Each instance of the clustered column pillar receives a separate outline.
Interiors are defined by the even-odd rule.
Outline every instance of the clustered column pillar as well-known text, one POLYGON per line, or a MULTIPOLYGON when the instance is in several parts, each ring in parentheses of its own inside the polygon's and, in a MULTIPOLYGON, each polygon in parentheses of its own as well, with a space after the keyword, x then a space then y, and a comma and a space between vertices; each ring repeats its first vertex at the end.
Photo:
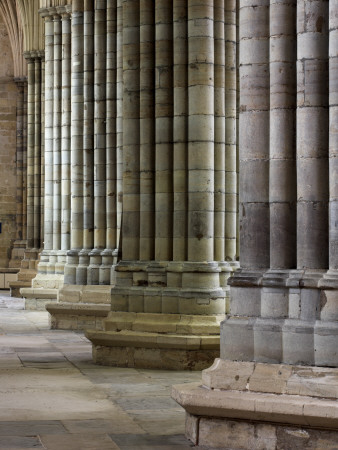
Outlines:
POLYGON ((337 153, 337 54, 338 42, 336 1, 240 0, 239 5, 240 67, 240 120, 239 124, 240 182, 240 209, 241 219, 240 246, 241 268, 230 281, 230 311, 221 325, 221 358, 215 360, 213 366, 203 372, 202 386, 176 386, 172 395, 188 412, 186 427, 188 437, 200 446, 243 448, 243 442, 253 448, 293 448, 295 434, 299 446, 319 448, 323 445, 334 446, 337 439, 338 358, 337 269, 336 159, 337 153))
MULTIPOLYGON (((88 331, 87 335, 94 345, 93 352, 95 361, 105 364, 145 367, 191 368, 198 369, 207 365, 219 352, 219 325, 226 311, 227 279, 235 266, 235 252, 228 249, 225 261, 225 236, 234 239, 233 233, 236 228, 235 208, 230 206, 236 193, 236 158, 234 154, 234 136, 236 128, 236 107, 232 100, 236 93, 236 76, 231 77, 229 72, 235 73, 235 4, 225 6, 225 2, 194 0, 187 2, 146 2, 142 0, 124 0, 118 5, 117 51, 123 55, 123 97, 117 96, 117 140, 118 150, 123 143, 123 187, 122 258, 116 267, 116 285, 112 292, 112 311, 104 323, 105 331, 88 331), (123 106, 123 142, 121 131, 121 102, 123 106), (215 186, 215 163, 220 173, 215 186), (218 235, 221 239, 222 251, 218 250, 218 235), (224 73, 227 69, 228 76, 225 89, 224 73), (216 206, 215 200, 216 195, 220 200, 216 206)), ((121 79, 121 69, 117 62, 117 84, 121 79)))
POLYGON ((25 55, 28 65, 28 77, 27 112, 28 116, 27 133, 27 250, 24 257, 32 261, 30 268, 35 268, 37 257, 42 244, 40 220, 42 212, 41 209, 41 192, 39 188, 41 185, 41 142, 40 138, 41 128, 41 57, 36 50, 31 52, 26 52, 25 55))

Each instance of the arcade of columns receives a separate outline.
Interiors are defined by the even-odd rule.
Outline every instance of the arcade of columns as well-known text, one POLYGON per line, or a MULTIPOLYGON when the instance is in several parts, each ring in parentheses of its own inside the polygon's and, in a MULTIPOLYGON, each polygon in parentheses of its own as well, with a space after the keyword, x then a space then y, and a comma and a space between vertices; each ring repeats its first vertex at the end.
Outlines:
POLYGON ((186 435, 196 444, 232 448, 290 448, 294 445, 319 449, 337 443, 338 417, 338 315, 337 311, 338 265, 338 202, 336 158, 338 153, 338 6, 334 0, 248 0, 233 0, 74 0, 70 5, 45 0, 39 12, 44 21, 45 46, 25 54, 28 64, 27 226, 27 248, 41 251, 38 273, 29 289, 21 289, 28 306, 46 304, 54 328, 84 329, 93 346, 93 359, 100 364, 136 367, 199 369, 215 363, 203 373, 202 384, 175 386, 172 395, 187 411, 186 435), (236 271, 237 179, 236 135, 239 151, 240 269, 236 271), (219 325, 221 329, 221 356, 219 352, 219 325))

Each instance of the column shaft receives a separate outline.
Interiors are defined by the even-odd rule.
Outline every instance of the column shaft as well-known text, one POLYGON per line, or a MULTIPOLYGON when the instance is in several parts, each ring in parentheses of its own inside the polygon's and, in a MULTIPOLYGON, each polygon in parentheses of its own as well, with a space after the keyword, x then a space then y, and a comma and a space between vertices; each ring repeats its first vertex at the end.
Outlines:
POLYGON ((84 3, 84 117, 83 154, 84 188, 84 221, 83 226, 84 238, 83 245, 84 249, 91 250, 94 246, 94 154, 94 0, 86 0, 84 3))
POLYGON ((188 131, 188 30, 187 20, 188 11, 186 2, 181 0, 174 0, 173 5, 173 47, 174 51, 173 68, 173 96, 174 100, 173 111, 173 210, 173 260, 179 261, 183 261, 187 260, 187 221, 188 200, 187 153, 188 131))
POLYGON ((41 224, 40 220, 41 216, 41 60, 38 55, 35 59, 35 96, 34 119, 34 195, 34 230, 33 234, 34 238, 34 248, 39 249, 41 245, 41 224))
POLYGON ((240 27, 241 31, 240 40, 240 126, 242 130, 239 137, 240 169, 239 191, 240 195, 240 214, 241 228, 240 251, 241 265, 242 269, 261 268, 268 268, 270 248, 269 241, 269 130, 269 48, 269 7, 264 0, 249 0, 240 2, 240 27))
POLYGON ((94 35, 95 46, 94 95, 95 100, 94 107, 94 165, 95 169, 94 174, 94 247, 98 249, 104 249, 106 245, 106 39, 107 35, 106 30, 106 14, 107 0, 96 0, 95 7, 94 35))
POLYGON ((62 38, 61 17, 58 15, 54 15, 54 44, 53 67, 53 151, 53 250, 57 250, 61 249, 61 88, 62 68, 61 61, 62 57, 61 50, 62 38))
POLYGON ((34 129, 34 121, 35 99, 35 80, 34 59, 29 57, 27 58, 28 66, 28 83, 27 106, 27 158, 27 248, 34 248, 34 136, 35 138, 34 129))
POLYGON ((73 2, 72 23, 72 78, 71 97, 72 101, 71 110, 71 188, 72 195, 71 200, 71 248, 80 250, 83 246, 83 116, 84 112, 83 105, 83 80, 84 76, 83 65, 83 55, 84 51, 83 34, 83 2, 80 0, 73 2))
POLYGON ((155 229, 154 218, 154 200, 155 178, 154 174, 155 162, 155 150, 154 146, 155 136, 154 109, 154 92, 155 74, 154 70, 155 62, 155 47, 154 43, 155 35, 154 21, 155 7, 154 2, 146 0, 141 0, 140 3, 140 260, 150 260, 154 259, 154 233, 155 229))
POLYGON ((70 208, 71 204, 70 197, 70 146, 71 102, 71 25, 69 12, 62 14, 62 76, 61 80, 62 86, 62 99, 61 134, 61 151, 62 155, 61 180, 61 249, 65 251, 70 248, 70 208))
POLYGON ((297 32, 298 40, 297 85, 297 194, 298 198, 297 209, 297 265, 299 269, 305 268, 324 269, 328 267, 328 145, 328 80, 327 57, 328 31, 328 2, 324 0, 312 2, 301 0, 297 2, 297 32))
POLYGON ((109 0, 107 7, 107 40, 106 63, 106 224, 106 248, 112 250, 117 249, 117 193, 116 186, 117 172, 116 159, 117 135, 116 122, 117 106, 116 104, 117 98, 116 88, 117 78, 117 1, 109 0))
POLYGON ((54 143, 53 138, 53 119, 54 79, 53 75, 54 45, 54 28, 52 18, 50 15, 45 18, 45 214, 44 237, 44 251, 53 250, 53 147, 54 143))
POLYGON ((166 0, 158 0, 155 5, 155 122, 155 140, 156 144, 155 155, 155 167, 156 171, 155 180, 155 260, 168 260, 172 259, 173 210, 173 182, 172 178, 173 166, 173 110, 172 67, 173 63, 172 48, 173 33, 172 12, 172 4, 166 0))
POLYGON ((140 224, 139 209, 140 175, 139 170, 140 166, 139 155, 140 131, 140 123, 139 74, 140 68, 139 15, 139 0, 122 0, 123 16, 123 223, 122 256, 124 260, 139 260, 139 238, 140 224))
POLYGON ((236 260, 237 227, 238 220, 237 211, 238 190, 237 185, 238 181, 237 172, 237 109, 237 72, 236 68, 237 64, 236 45, 237 40, 236 31, 236 0, 226 0, 224 3, 225 12, 224 17, 225 62, 224 75, 225 79, 224 83, 225 105, 225 159, 224 163, 225 177, 225 191, 224 244, 224 258, 227 262, 236 260))
POLYGON ((330 233, 329 252, 330 259, 329 264, 330 269, 338 270, 338 180, 338 91, 338 5, 336 1, 330 0, 329 5, 330 20, 329 25, 330 34, 329 35, 329 149, 330 181, 329 226, 330 233))
POLYGON ((224 0, 214 0, 214 47, 215 53, 214 76, 214 138, 215 142, 214 147, 214 187, 215 191, 214 202, 214 259, 218 261, 224 261, 225 257, 225 188, 226 184, 225 173, 225 81, 225 45, 224 0))
POLYGON ((296 144, 296 71, 295 63, 296 59, 296 50, 294 43, 296 36, 296 1, 285 0, 284 2, 273 1, 270 6, 270 141, 270 181, 269 185, 270 207, 270 268, 289 269, 296 267, 296 166, 295 160, 296 144))
POLYGON ((188 58, 189 112, 188 127, 189 131, 188 158, 189 173, 188 177, 189 199, 188 224, 188 261, 214 261, 214 255, 214 40, 213 1, 194 0, 188 3, 188 42, 189 54, 188 58))

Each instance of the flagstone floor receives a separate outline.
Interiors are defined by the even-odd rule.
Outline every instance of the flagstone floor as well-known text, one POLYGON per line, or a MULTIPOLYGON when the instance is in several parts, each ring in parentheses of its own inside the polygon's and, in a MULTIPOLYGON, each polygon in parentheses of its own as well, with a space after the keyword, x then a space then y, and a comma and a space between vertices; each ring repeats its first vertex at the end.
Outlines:
POLYGON ((184 410, 170 398, 171 385, 201 380, 201 372, 183 372, 130 369, 106 367, 93 364, 91 358, 91 345, 82 333, 49 329, 48 312, 24 311, 22 300, 9 297, 9 291, 0 291, 0 449, 97 450, 115 449, 128 450, 188 450, 193 446, 184 436, 184 410))

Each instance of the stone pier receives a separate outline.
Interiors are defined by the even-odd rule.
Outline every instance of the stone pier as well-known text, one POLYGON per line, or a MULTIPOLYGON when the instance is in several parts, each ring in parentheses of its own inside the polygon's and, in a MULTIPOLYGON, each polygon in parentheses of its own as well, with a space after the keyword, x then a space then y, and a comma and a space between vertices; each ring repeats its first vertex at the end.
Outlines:
MULTIPOLYGON (((123 80, 123 112, 117 130, 123 129, 123 161, 122 172, 123 194, 122 247, 121 261, 115 267, 116 284, 112 291, 111 311, 104 323, 104 331, 90 330, 85 333, 93 344, 93 358, 96 363, 117 366, 179 369, 200 369, 208 366, 219 353, 219 326, 228 308, 228 278, 238 266, 236 259, 236 153, 234 137, 236 133, 236 77, 230 77, 229 72, 235 73, 235 36, 234 3, 193 0, 186 4, 176 0, 172 3, 165 1, 122 0, 117 7, 117 53, 122 56, 122 61, 118 60, 117 81, 123 80)), ((117 117, 121 113, 117 102, 117 117)))
POLYGON ((251 0, 239 2, 240 71, 240 121, 239 125, 240 183, 240 254, 241 268, 230 281, 230 310, 221 326, 221 354, 211 367, 203 372, 202 384, 174 386, 173 396, 187 411, 186 434, 195 444, 219 448, 311 448, 316 449, 335 448, 338 437, 338 417, 337 394, 338 390, 337 253, 336 163, 337 143, 337 87, 336 78, 338 49, 337 30, 337 4, 333 1, 275 1, 251 0))

